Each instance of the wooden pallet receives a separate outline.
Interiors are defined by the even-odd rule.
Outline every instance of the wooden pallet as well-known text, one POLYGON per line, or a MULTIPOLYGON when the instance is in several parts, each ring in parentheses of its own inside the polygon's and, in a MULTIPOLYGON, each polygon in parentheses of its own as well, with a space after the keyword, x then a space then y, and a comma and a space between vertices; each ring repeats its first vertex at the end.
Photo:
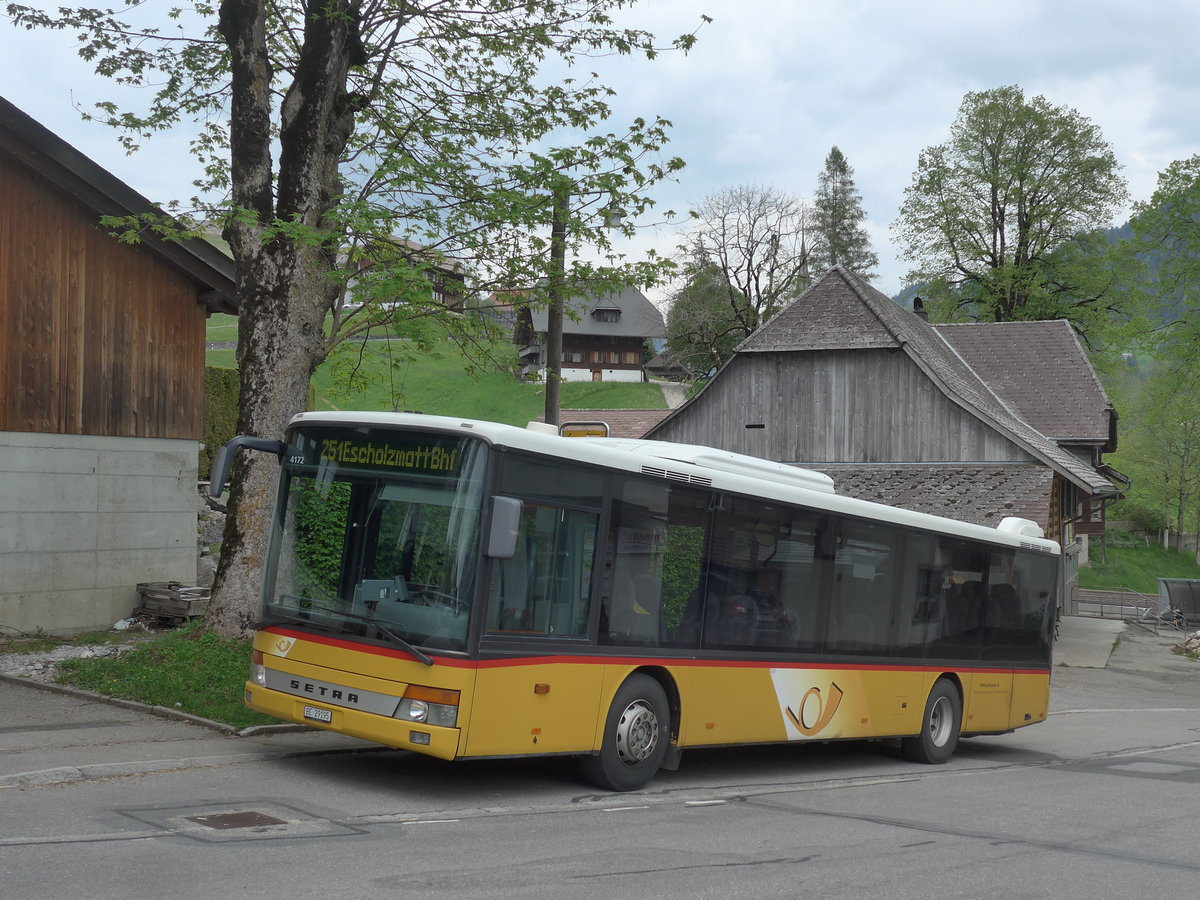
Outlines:
POLYGON ((187 585, 177 582, 137 583, 139 606, 134 609, 134 614, 143 614, 170 621, 177 624, 187 619, 204 615, 209 604, 211 593, 209 588, 187 585))

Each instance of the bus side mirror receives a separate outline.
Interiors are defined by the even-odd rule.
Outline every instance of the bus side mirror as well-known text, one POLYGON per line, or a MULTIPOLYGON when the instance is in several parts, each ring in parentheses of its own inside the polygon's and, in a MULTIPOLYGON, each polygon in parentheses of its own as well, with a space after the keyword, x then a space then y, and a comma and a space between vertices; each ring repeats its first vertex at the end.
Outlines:
POLYGON ((221 447, 214 458, 210 480, 209 495, 218 498, 224 491, 234 456, 243 448, 272 452, 282 461, 288 446, 282 441, 240 435, 233 438, 221 447))
POLYGON ((523 505, 521 500, 515 498, 500 496, 493 496, 492 501, 491 524, 485 555, 494 559, 511 559, 515 554, 523 505))

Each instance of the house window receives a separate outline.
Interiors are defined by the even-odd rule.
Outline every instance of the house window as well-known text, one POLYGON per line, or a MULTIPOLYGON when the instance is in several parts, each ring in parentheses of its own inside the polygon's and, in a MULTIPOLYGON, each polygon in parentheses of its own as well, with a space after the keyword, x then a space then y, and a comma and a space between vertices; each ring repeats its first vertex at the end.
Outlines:
POLYGON ((628 365, 637 365, 640 360, 640 355, 635 351, 628 351, 621 354, 621 362, 628 365))
POLYGON ((621 310, 613 308, 594 309, 592 315, 597 321, 604 322, 618 322, 620 318, 621 310))

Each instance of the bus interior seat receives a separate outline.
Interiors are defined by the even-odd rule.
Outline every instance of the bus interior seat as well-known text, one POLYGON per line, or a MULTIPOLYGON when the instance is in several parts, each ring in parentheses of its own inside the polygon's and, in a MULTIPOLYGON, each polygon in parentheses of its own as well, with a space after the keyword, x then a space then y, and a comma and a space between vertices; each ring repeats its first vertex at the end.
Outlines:
POLYGON ((625 637, 637 643, 656 643, 660 640, 661 580, 648 572, 635 575, 622 575, 614 578, 609 617, 609 635, 625 637))
POLYGON ((988 593, 987 618, 987 624, 990 628, 1001 629, 1011 629, 1019 627, 1021 618, 1019 600, 1014 586, 1004 581, 991 586, 988 593))

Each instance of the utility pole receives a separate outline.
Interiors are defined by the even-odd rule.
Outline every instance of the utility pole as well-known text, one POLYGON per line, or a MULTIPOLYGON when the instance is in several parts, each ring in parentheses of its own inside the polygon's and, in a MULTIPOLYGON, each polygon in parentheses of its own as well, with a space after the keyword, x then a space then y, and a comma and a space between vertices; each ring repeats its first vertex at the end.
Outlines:
POLYGON ((566 186, 559 185, 554 188, 550 254, 550 265, 548 283, 548 314, 546 338, 546 373, 544 421, 557 427, 560 423, 560 394, 564 308, 564 292, 567 219, 569 214, 570 195, 566 186))

